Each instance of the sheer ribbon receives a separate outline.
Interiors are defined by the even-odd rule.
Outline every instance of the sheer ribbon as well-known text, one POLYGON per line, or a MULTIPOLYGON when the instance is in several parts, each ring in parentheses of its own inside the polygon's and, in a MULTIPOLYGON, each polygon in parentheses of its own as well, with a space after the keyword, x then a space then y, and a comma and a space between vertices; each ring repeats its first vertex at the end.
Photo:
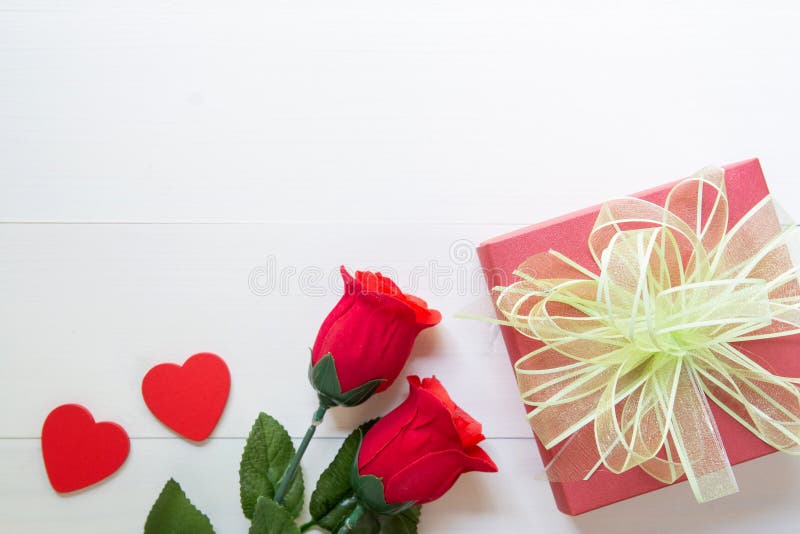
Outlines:
POLYGON ((521 280, 507 287, 498 287, 497 307, 506 319, 500 322, 544 344, 522 358, 515 365, 521 397, 532 409, 528 415, 533 430, 546 448, 565 442, 546 469, 552 481, 587 480, 601 465, 617 474, 638 466, 663 483, 671 483, 685 474, 699 503, 739 491, 708 403, 712 401, 767 444, 787 452, 800 443, 800 379, 775 375, 748 356, 739 342, 800 334, 800 290, 797 267, 790 258, 790 244, 796 236, 794 224, 780 225, 774 203, 769 196, 760 201, 729 230, 724 170, 710 167, 673 187, 663 207, 637 198, 616 199, 603 205, 587 242, 599 272, 599 276, 554 249, 529 258, 514 271, 521 280))

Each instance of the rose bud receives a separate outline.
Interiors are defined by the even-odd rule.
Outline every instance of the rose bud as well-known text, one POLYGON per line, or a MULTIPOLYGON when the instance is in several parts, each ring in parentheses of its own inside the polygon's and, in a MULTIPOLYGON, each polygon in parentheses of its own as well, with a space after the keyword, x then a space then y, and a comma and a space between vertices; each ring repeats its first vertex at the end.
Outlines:
POLYGON ((373 393, 387 389, 399 375, 408 358, 417 335, 423 330, 439 323, 442 315, 436 310, 429 308, 424 300, 403 293, 392 280, 378 273, 356 271, 354 278, 342 266, 341 273, 344 283, 344 295, 322 323, 312 350, 310 377, 324 404, 354 405, 364 401, 373 393))
MULTIPOLYGON (((421 379, 416 376, 409 376, 410 392, 406 401, 378 421, 364 435, 357 459, 358 477, 372 475, 382 480, 384 492, 383 498, 388 506, 394 503, 421 504, 436 500, 449 490, 462 473, 473 471, 496 472, 497 468, 493 461, 477 444, 484 439, 481 424, 456 405, 436 377, 421 379)), ((368 508, 377 496, 360 494, 359 498, 368 508)), ((355 484, 366 489, 369 484, 355 484)), ((384 506, 378 501, 377 507, 384 506)))

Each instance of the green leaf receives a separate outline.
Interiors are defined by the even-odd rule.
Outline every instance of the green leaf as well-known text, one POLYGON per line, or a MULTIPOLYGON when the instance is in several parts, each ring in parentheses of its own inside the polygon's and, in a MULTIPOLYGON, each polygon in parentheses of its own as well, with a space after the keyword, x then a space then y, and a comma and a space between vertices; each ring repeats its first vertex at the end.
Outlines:
POLYGON ((362 432, 366 432, 378 419, 363 424, 346 438, 330 465, 326 468, 320 476, 311 497, 309 508, 312 518, 322 527, 332 532, 336 532, 355 507, 356 503, 350 483, 350 474, 361 439, 362 432))
POLYGON ((214 530, 208 518, 189 501, 179 484, 173 479, 169 479, 149 512, 144 529, 144 534, 213 534, 214 530))
POLYGON ((321 403, 326 406, 346 406, 350 407, 358 405, 370 398, 385 380, 381 379, 370 380, 346 392, 342 392, 340 383, 332 354, 328 353, 314 365, 310 365, 308 375, 310 382, 318 394, 321 403))
MULTIPOLYGON (((294 455, 295 449, 287 432, 277 420, 262 412, 255 421, 248 438, 242 456, 239 473, 240 477, 240 496, 243 513, 247 518, 252 519, 258 497, 263 496, 269 499, 273 499, 281 478, 294 455)), ((297 517, 302 509, 304 488, 301 469, 297 469, 284 500, 284 507, 292 518, 297 517)))
POLYGON ((267 497, 260 496, 256 502, 251 526, 249 530, 249 534, 300 534, 300 529, 295 523, 293 518, 286 509, 267 497))
POLYGON ((323 515, 319 519, 315 519, 318 525, 332 532, 337 532, 342 526, 346 518, 352 513, 356 506, 356 500, 352 496, 351 490, 346 497, 341 501, 335 504, 323 515))
POLYGON ((398 514, 389 516, 380 516, 381 530, 381 534, 416 534, 418 530, 418 526, 422 505, 414 506, 398 514))
POLYGON ((356 524, 350 532, 350 534, 382 534, 381 524, 377 517, 369 512, 365 512, 360 518, 356 524))
MULTIPOLYGON (((350 532, 350 534, 418 534, 418 525, 422 506, 415 506, 404 511, 394 515, 379 515, 366 509, 350 532)), ((339 527, 331 532, 337 532, 339 527)))
POLYGON ((356 496, 361 504, 371 511, 381 515, 389 515, 398 514, 414 505, 415 501, 387 503, 385 499, 383 480, 373 475, 358 475, 358 466, 354 462, 351 474, 351 485, 356 496))

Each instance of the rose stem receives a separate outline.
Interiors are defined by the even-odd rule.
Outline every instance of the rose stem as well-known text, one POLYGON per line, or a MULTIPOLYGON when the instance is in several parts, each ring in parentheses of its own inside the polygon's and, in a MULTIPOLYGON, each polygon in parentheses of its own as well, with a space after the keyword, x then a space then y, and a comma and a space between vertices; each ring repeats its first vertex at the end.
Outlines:
POLYGON ((352 531, 355 527, 358 522, 365 511, 360 502, 346 519, 342 527, 338 530, 337 534, 346 534, 352 531))
POLYGON ((304 454, 317 427, 321 423, 328 408, 325 404, 321 404, 314 413, 312 417, 312 421, 295 454, 282 477, 278 488, 274 496, 274 501, 282 505, 289 488, 290 483, 295 475, 299 466, 300 461, 304 454))

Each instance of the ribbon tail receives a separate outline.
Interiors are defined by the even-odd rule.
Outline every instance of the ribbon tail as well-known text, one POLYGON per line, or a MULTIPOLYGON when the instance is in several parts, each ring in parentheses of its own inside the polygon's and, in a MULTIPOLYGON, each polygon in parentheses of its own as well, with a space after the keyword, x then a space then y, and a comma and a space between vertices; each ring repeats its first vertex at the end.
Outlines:
POLYGON ((552 482, 571 482, 583 480, 595 470, 599 461, 599 454, 595 444, 593 424, 587 424, 568 438, 546 466, 545 468, 548 479, 552 482))
POLYGON ((738 492, 738 487, 709 405, 693 369, 683 364, 680 374, 670 428, 681 463, 693 492, 698 502, 703 503, 738 492))

